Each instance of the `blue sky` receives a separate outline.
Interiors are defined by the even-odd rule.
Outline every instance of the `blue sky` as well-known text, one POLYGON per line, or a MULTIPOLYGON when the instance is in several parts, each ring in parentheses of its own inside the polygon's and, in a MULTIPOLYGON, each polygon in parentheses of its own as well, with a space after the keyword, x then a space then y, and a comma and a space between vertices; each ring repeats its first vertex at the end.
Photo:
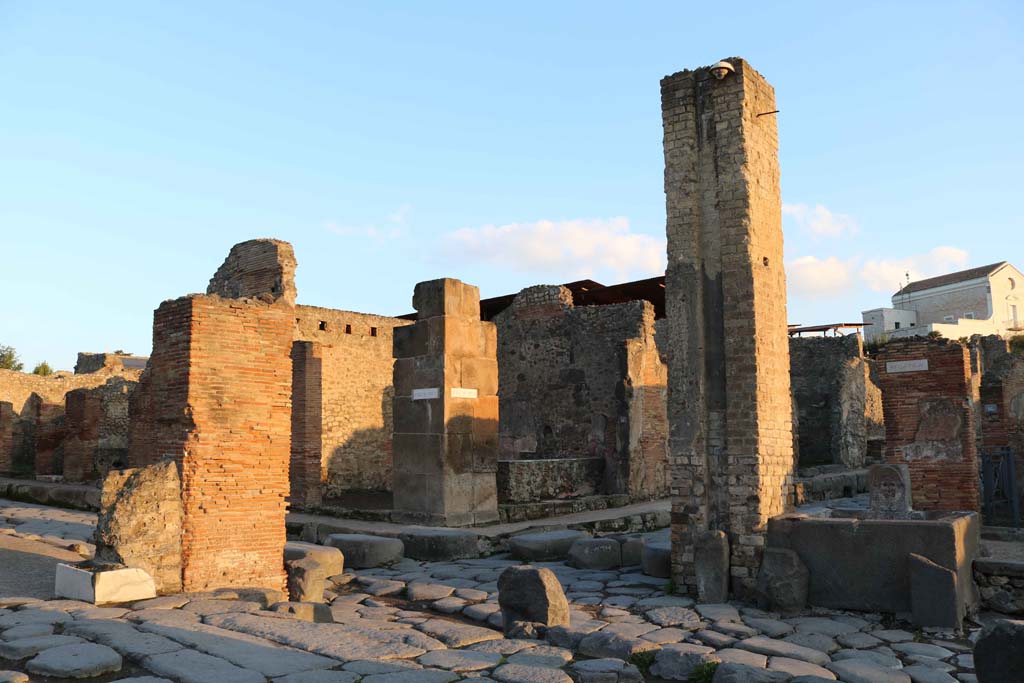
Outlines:
POLYGON ((408 313, 414 283, 446 275, 480 285, 484 297, 587 275, 606 283, 655 275, 665 259, 659 78, 732 55, 744 56, 776 86, 792 323, 860 320, 860 310, 885 304, 907 269, 916 277, 1001 260, 1024 262, 1020 219, 1024 43, 1024 11, 1020 2, 688 3, 518 2, 514 3, 0 2, 0 343, 15 345, 27 366, 41 360, 70 369, 77 350, 149 351, 152 310, 164 299, 202 290, 233 242, 269 235, 294 243, 300 303, 387 314, 408 313))

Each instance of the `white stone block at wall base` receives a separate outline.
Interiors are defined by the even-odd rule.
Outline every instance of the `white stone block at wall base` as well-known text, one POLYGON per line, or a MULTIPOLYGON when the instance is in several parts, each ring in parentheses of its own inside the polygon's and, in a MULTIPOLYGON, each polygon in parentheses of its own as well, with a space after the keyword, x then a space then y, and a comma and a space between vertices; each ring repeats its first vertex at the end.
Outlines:
POLYGON ((142 569, 129 568, 95 571, 90 571, 65 564, 58 564, 56 568, 55 583, 55 596, 80 600, 96 604, 105 604, 135 601, 156 597, 155 585, 151 576, 142 569))
POLYGON ((916 359, 918 360, 898 361, 890 361, 886 363, 886 372, 891 373, 914 372, 925 371, 929 370, 928 359, 916 359))
POLYGON ((413 389, 412 394, 412 400, 428 400, 440 398, 440 388, 422 388, 420 389, 413 389))
POLYGON ((452 398, 466 398, 473 399, 478 398, 478 390, 474 388, 470 388, 452 387, 450 391, 452 398))

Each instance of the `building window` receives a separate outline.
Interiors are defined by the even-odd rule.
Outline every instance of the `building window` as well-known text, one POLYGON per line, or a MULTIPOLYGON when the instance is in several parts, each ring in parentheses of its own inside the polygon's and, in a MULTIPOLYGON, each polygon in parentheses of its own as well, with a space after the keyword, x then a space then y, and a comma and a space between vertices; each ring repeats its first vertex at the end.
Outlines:
POLYGON ((952 323, 955 322, 955 316, 949 315, 943 317, 944 322, 948 323, 952 323))
POLYGON ((1016 286, 1016 281, 1012 278, 1008 278, 1008 285, 1010 290, 1014 290, 1016 286))
POLYGON ((372 337, 376 337, 377 335, 377 327, 370 327, 370 336, 372 337))
POLYGON ((352 332, 351 324, 346 324, 345 327, 345 334, 351 334, 352 332))
POLYGON ((895 328, 893 329, 900 329, 901 327, 901 323, 897 321, 896 323, 895 321, 895 328))
POLYGON ((971 319, 971 320, 975 319, 975 313, 973 312, 967 312, 963 315, 965 319, 971 319))
POLYGON ((327 322, 322 320, 320 321, 319 322, 319 326, 318 326, 320 331, 326 331, 327 329, 327 322))

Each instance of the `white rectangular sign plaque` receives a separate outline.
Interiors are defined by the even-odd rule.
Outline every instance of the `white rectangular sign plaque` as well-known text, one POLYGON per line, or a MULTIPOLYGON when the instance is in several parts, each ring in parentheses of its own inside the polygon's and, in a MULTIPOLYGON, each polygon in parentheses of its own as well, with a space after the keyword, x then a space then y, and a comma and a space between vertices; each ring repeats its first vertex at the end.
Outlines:
POLYGON ((891 361, 886 363, 886 373, 899 373, 910 372, 927 371, 929 367, 927 358, 918 360, 900 361, 891 361))
POLYGON ((423 388, 421 389, 413 389, 412 396, 412 400, 423 400, 436 399, 440 398, 440 388, 423 388))
POLYGON ((451 390, 451 398, 469 398, 474 399, 478 397, 478 390, 474 388, 467 388, 453 387, 451 390))

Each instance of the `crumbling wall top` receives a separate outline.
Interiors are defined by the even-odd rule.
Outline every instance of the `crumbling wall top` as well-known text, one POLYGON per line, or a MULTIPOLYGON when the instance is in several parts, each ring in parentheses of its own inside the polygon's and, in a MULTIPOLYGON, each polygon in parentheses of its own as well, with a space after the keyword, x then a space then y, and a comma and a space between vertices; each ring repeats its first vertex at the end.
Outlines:
POLYGON ((223 263, 211 279, 206 293, 234 299, 247 298, 256 298, 273 302, 282 301, 290 305, 295 304, 297 294, 295 284, 296 261, 292 246, 287 242, 274 239, 253 239, 234 245, 223 263))

